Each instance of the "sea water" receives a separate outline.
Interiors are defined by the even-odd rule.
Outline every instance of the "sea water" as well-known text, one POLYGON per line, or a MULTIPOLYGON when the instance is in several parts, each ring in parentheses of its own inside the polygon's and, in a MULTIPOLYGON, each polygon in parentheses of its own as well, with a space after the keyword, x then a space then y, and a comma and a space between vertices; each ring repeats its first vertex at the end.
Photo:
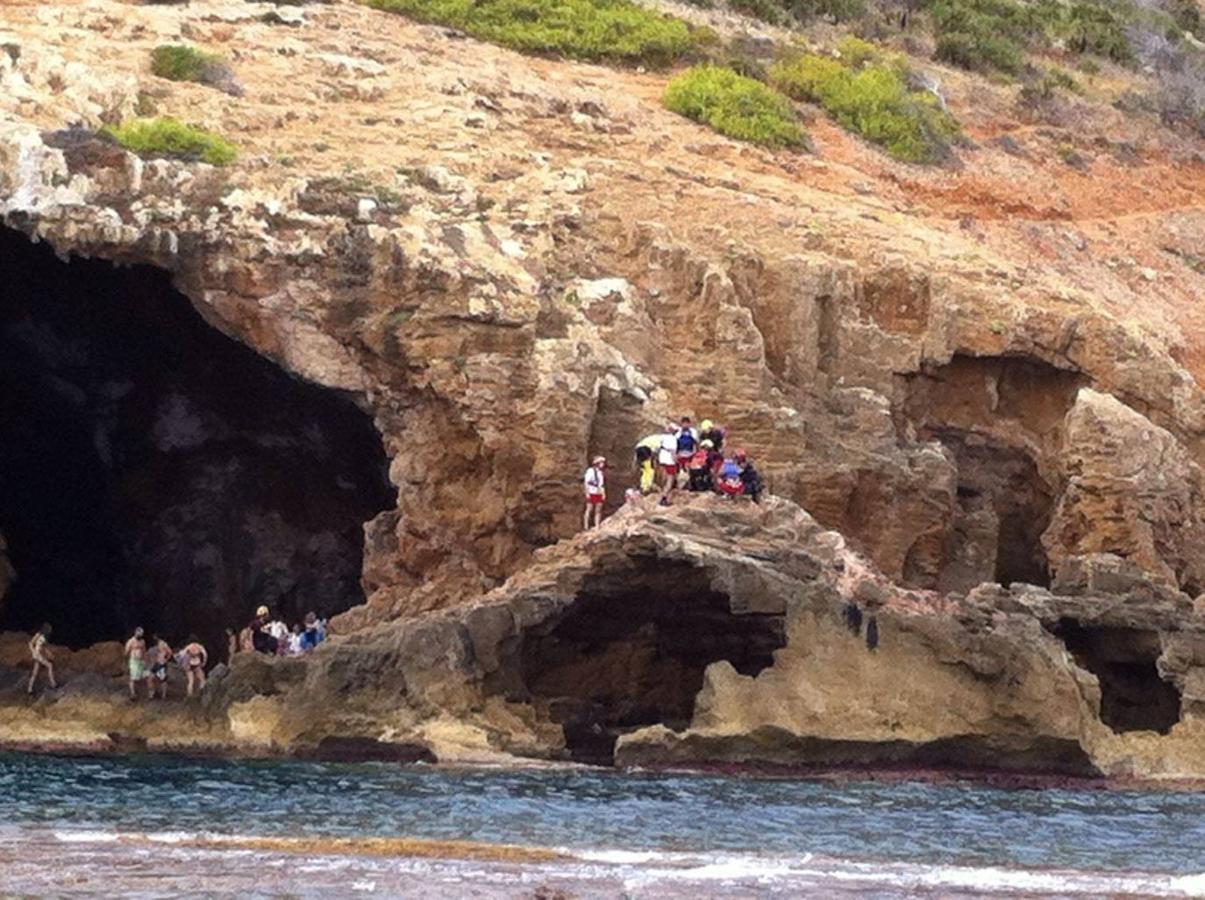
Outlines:
POLYGON ((236 893, 248 896, 741 896, 1184 896, 1205 895, 1205 794, 1183 791, 1042 789, 1008 790, 969 783, 857 782, 832 783, 770 778, 624 773, 588 769, 494 770, 282 762, 199 761, 158 757, 62 758, 0 754, 0 895, 96 893, 142 897, 236 893), (468 842, 447 852, 358 852, 349 840, 380 838, 468 842), (499 844, 532 850, 494 851, 499 844))

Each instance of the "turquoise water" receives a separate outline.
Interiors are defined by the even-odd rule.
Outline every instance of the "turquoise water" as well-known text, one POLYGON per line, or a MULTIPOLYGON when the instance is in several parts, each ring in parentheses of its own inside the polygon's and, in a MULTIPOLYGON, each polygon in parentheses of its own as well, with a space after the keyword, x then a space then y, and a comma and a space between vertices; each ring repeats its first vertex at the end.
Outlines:
MULTIPOLYGON (((237 762, 139 758, 90 759, 0 755, 0 823, 14 849, 27 839, 41 848, 50 835, 65 845, 108 840, 119 834, 433 838, 565 848, 597 862, 622 864, 629 875, 654 861, 726 861, 740 886, 752 871, 765 890, 790 888, 800 860, 878 873, 899 871, 909 879, 937 871, 964 872, 958 885, 972 894, 986 871, 1063 873, 1055 895, 1074 894, 1075 878, 1128 873, 1184 877, 1159 880, 1084 882, 1086 892, 1195 894, 1205 872, 1205 793, 1081 790, 1005 790, 968 784, 862 783, 831 784, 789 780, 654 774, 625 774, 591 770, 456 770, 287 762, 237 762), (773 878, 751 862, 777 865, 773 878)), ((1027 881, 1026 895, 1043 892, 1027 881)))
POLYGON ((157 758, 94 759, 0 756, 0 820, 7 823, 159 831, 282 836, 412 836, 558 847, 685 851, 740 851, 793 854, 806 853, 912 862, 1013 864, 1018 866, 1187 873, 1205 872, 1205 795, 1197 793, 1043 789, 1005 790, 969 785, 857 783, 833 784, 767 779, 664 775, 629 775, 595 771, 461 771, 369 765, 192 761, 157 758))

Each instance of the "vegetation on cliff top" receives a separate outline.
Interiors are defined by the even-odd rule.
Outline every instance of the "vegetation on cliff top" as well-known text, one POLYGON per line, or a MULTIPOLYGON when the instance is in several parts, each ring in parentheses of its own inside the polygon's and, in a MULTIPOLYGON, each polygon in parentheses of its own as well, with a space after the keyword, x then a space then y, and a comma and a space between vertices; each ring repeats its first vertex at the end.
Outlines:
POLYGON ((914 163, 936 163, 947 155, 951 141, 959 135, 959 127, 953 117, 942 108, 933 93, 911 89, 908 83, 908 72, 901 58, 883 53, 867 42, 852 37, 839 45, 841 59, 811 54, 775 64, 770 71, 770 82, 794 99, 816 102, 843 127, 882 147, 895 158, 914 163))
POLYGON ((697 47, 701 39, 701 32, 680 19, 651 11, 626 0, 362 0, 370 6, 423 21, 459 28, 471 36, 525 52, 554 54, 584 60, 667 66, 697 47))
POLYGON ((668 109, 709 126, 722 134, 768 147, 777 148, 800 145, 805 142, 805 134, 788 99, 759 81, 738 74, 730 69, 709 65, 692 67, 673 79, 666 88, 663 101, 668 109))
POLYGON ((218 88, 233 94, 240 93, 236 84, 231 70, 223 58, 217 54, 207 53, 185 45, 160 45, 151 52, 151 70, 154 75, 170 80, 194 82, 218 88))
POLYGON ((168 157, 190 160, 198 160, 215 165, 224 165, 234 161, 238 154, 235 146, 216 134, 195 126, 189 125, 170 118, 127 120, 115 126, 106 126, 101 132, 112 137, 123 147, 141 156, 152 157, 168 157))

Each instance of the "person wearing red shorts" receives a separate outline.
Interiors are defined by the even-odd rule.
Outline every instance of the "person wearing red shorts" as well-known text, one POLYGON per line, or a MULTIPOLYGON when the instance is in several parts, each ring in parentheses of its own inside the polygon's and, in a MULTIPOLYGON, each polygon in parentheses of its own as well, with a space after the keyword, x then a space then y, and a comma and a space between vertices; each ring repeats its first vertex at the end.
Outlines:
POLYGON ((604 502, 606 498, 605 481, 606 459, 602 455, 594 458, 591 466, 585 471, 584 480, 585 505, 583 517, 583 530, 598 526, 601 522, 604 502))
POLYGON ((657 455, 657 465, 662 477, 662 491, 660 505, 669 505, 669 495, 677 485, 678 463, 677 451, 678 447, 678 427, 670 422, 666 427, 657 455))

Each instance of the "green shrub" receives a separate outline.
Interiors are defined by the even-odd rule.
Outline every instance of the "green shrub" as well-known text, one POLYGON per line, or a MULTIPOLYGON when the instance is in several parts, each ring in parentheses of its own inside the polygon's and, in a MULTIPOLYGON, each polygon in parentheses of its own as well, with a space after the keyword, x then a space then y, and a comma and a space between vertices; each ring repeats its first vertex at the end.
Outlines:
POLYGON ((971 71, 984 72, 998 71, 1013 75, 1021 71, 1024 62, 1022 48, 1008 38, 987 31, 977 32, 953 32, 945 34, 938 38, 934 55, 937 59, 971 71))
POLYGON ((927 6, 937 37, 936 57, 955 65, 978 71, 1001 71, 1014 76, 1023 70, 1025 50, 1053 46, 1058 39, 1073 53, 1098 55, 1124 63, 1132 61, 1134 54, 1126 31, 1141 18, 1173 23, 1172 15, 1153 8, 1143 9, 1128 0, 938 0, 927 0, 927 6))
POLYGON ((1191 32, 1198 37, 1205 36, 1205 18, 1195 0, 1167 0, 1164 5, 1179 30, 1191 32))
POLYGON ((931 163, 944 158, 959 129, 953 117, 943 110, 931 94, 909 89, 904 71, 894 64, 874 63, 857 68, 826 57, 809 54, 792 61, 776 64, 770 71, 771 82, 793 98, 818 103, 843 127, 884 148, 892 156, 903 161, 931 163))
POLYGON ((160 45, 151 52, 152 72, 157 76, 176 81, 201 81, 213 65, 222 63, 221 58, 213 54, 206 53, 184 45, 160 45))
POLYGON ((1067 47, 1074 52, 1102 56, 1124 64, 1133 60, 1133 55, 1122 20, 1112 11, 1100 5, 1089 3, 1075 3, 1068 12, 1067 33, 1067 47))
POLYGON ((864 16, 868 10, 863 0, 783 0, 786 7, 794 17, 802 23, 806 23, 815 19, 823 19, 837 23, 849 22, 864 16))
POLYGON ((838 41, 835 48, 838 56, 846 66, 857 67, 867 63, 881 60, 884 56, 883 52, 877 45, 856 36, 847 36, 838 41))
POLYGON ((220 136, 200 128, 182 123, 170 118, 127 120, 116 126, 107 126, 102 131, 112 137, 123 147, 141 156, 154 157, 170 157, 191 160, 198 160, 215 165, 224 165, 233 161, 237 155, 236 148, 220 136))
POLYGON ((753 17, 772 24, 781 24, 786 16, 786 11, 777 0, 729 0, 728 5, 733 10, 753 17))
POLYGON ((525 52, 553 54, 585 60, 667 66, 698 46, 702 40, 700 32, 680 19, 650 11, 628 0, 361 0, 370 6, 418 20, 457 28, 474 37, 525 52))
POLYGON ((672 111, 707 125, 724 135, 774 148, 802 145, 805 141, 805 134, 788 99, 760 82, 740 75, 729 69, 706 65, 694 67, 674 78, 667 86, 664 96, 665 106, 672 111))
POLYGON ((242 93, 234 78, 233 73, 222 57, 182 45, 160 45, 153 50, 151 56, 151 68, 154 75, 170 80, 195 82, 218 88, 236 96, 242 93))

